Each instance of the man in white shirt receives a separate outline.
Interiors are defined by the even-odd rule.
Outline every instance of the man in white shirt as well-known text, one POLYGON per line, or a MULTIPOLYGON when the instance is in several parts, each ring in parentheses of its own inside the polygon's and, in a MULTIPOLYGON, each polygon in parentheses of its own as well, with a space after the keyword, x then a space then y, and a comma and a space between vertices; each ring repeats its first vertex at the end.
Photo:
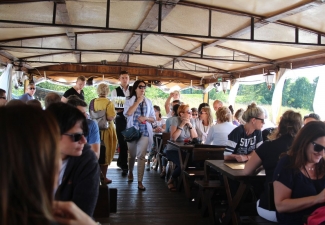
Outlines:
MULTIPOLYGON (((118 141, 120 152, 119 151, 119 156, 117 162, 117 166, 121 168, 122 170, 122 176, 126 176, 128 172, 128 157, 127 152, 128 154, 128 149, 127 144, 121 132, 126 129, 126 119, 123 114, 123 109, 116 109, 117 114, 116 117, 115 121, 116 125, 116 130, 118 141)), ((131 87, 129 85, 129 79, 130 81, 129 75, 127 71, 121 71, 119 76, 120 86, 115 89, 111 92, 111 97, 118 97, 116 96, 126 97, 130 96, 131 87)))

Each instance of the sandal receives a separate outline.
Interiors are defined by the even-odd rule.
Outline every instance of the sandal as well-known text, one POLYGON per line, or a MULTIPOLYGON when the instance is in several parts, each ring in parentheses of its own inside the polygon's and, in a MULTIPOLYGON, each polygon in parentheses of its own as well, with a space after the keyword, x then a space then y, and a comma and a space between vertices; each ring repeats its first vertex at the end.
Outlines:
POLYGON ((174 185, 173 180, 169 180, 167 184, 169 190, 173 192, 177 191, 176 187, 174 185))
POLYGON ((138 189, 142 191, 145 191, 146 189, 143 185, 141 186, 138 185, 138 189))
POLYGON ((166 174, 166 172, 164 171, 160 173, 160 177, 162 178, 165 178, 166 174))

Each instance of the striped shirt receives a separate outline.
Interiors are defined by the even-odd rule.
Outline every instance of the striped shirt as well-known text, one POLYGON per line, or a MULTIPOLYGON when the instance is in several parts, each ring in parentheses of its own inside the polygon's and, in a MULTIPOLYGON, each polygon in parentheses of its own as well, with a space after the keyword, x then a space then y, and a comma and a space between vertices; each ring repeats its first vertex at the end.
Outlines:
POLYGON ((250 154, 253 150, 257 149, 263 142, 262 136, 262 132, 259 130, 255 130, 252 134, 248 135, 247 136, 243 125, 240 125, 231 132, 228 136, 228 140, 224 155, 237 154, 242 154, 246 155, 250 154))

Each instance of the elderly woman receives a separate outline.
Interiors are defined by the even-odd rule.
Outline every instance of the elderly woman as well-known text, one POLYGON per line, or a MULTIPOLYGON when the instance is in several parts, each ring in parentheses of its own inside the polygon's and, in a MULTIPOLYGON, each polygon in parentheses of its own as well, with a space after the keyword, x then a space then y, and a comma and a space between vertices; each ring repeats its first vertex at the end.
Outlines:
POLYGON ((274 188, 274 200, 277 212, 276 215, 277 219, 280 224, 295 224, 300 225, 304 224, 303 219, 304 215, 309 215, 316 209, 325 204, 325 162, 324 158, 325 142, 325 123, 318 121, 314 121, 307 124, 298 132, 289 151, 282 157, 278 163, 274 173, 274 180, 273 184, 274 188))
MULTIPOLYGON (((248 175, 254 172, 262 165, 265 170, 266 176, 266 180, 264 184, 264 191, 269 189, 268 184, 273 181, 273 176, 275 168, 277 165, 280 155, 288 150, 292 143, 294 138, 302 126, 302 117, 300 113, 295 112, 291 110, 287 110, 282 116, 278 127, 268 138, 272 141, 267 141, 262 144, 256 151, 252 153, 252 157, 245 165, 244 173, 248 175)), ((276 212, 268 210, 268 198, 267 191, 266 191, 261 194, 260 199, 257 203, 257 211, 260 216, 270 221, 277 222, 276 216, 276 212)))
POLYGON ((228 136, 236 127, 236 126, 232 124, 231 120, 232 116, 231 111, 226 107, 225 106, 218 108, 218 109, 216 113, 217 119, 217 124, 211 127, 208 133, 207 138, 204 144, 208 144, 224 146, 226 145, 228 140, 228 136))
POLYGON ((198 113, 199 115, 199 119, 196 119, 195 122, 195 128, 199 139, 200 139, 205 143, 208 133, 210 129, 213 125, 213 118, 211 114, 211 110, 210 107, 206 106, 204 107, 202 107, 198 113))
POLYGON ((264 112, 262 108, 257 107, 255 103, 252 103, 247 109, 242 116, 242 118, 246 123, 245 125, 241 125, 234 129, 228 136, 228 140, 226 148, 224 154, 224 160, 236 160, 239 162, 243 162, 249 160, 253 151, 259 147, 263 143, 261 130, 263 126, 264 122, 264 112))
MULTIPOLYGON (((171 140, 174 141, 179 141, 183 142, 185 139, 192 138, 197 138, 197 134, 196 131, 190 121, 191 111, 189 107, 189 105, 180 105, 177 112, 178 116, 177 117, 173 117, 170 128, 170 132, 171 140)), ((168 189, 172 191, 176 191, 176 189, 174 185, 174 181, 179 177, 181 172, 179 156, 177 148, 170 144, 167 144, 166 150, 167 158, 172 161, 176 164, 176 167, 169 181, 168 182, 168 189)))
POLYGON ((98 98, 94 99, 94 109, 95 111, 102 110, 106 110, 106 117, 109 122, 109 128, 105 130, 101 130, 100 133, 101 140, 104 142, 106 149, 105 156, 103 156, 104 158, 104 164, 100 164, 101 171, 104 176, 104 183, 109 183, 113 182, 110 179, 106 178, 107 170, 107 169, 111 162, 112 162, 117 145, 117 138, 116 133, 115 126, 113 121, 116 115, 114 104, 110 101, 107 97, 109 93, 109 88, 107 84, 103 83, 102 83, 98 85, 97 90, 98 98))
POLYGON ((152 103, 149 99, 145 97, 146 83, 142 80, 137 80, 134 84, 129 97, 127 99, 124 106, 124 112, 123 112, 127 119, 127 129, 133 126, 141 132, 141 138, 127 143, 129 152, 129 170, 128 181, 131 182, 133 181, 133 171, 135 162, 135 158, 137 157, 138 169, 138 189, 142 191, 146 190, 142 182, 144 173, 146 159, 145 158, 148 147, 149 145, 151 148, 153 141, 153 134, 152 127, 151 123, 154 123, 156 119, 152 103))
POLYGON ((54 193, 58 184, 59 172, 61 165, 61 155, 59 150, 61 138, 72 139, 68 136, 64 137, 60 136, 60 129, 57 124, 54 117, 48 112, 44 111, 39 108, 30 106, 24 104, 16 106, 8 106, 0 107, 0 176, 1 180, 0 185, 1 190, 0 195, 1 202, 0 211, 0 224, 39 225, 71 224, 90 225, 96 225, 94 221, 76 206, 76 204, 70 201, 53 201, 54 193))

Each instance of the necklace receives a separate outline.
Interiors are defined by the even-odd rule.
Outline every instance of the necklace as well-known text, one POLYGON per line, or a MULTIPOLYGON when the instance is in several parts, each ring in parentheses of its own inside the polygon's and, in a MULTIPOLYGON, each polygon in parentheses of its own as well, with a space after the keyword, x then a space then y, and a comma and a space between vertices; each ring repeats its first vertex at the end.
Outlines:
POLYGON ((313 172, 314 168, 315 167, 309 167, 305 166, 308 170, 308 171, 312 170, 313 172))

